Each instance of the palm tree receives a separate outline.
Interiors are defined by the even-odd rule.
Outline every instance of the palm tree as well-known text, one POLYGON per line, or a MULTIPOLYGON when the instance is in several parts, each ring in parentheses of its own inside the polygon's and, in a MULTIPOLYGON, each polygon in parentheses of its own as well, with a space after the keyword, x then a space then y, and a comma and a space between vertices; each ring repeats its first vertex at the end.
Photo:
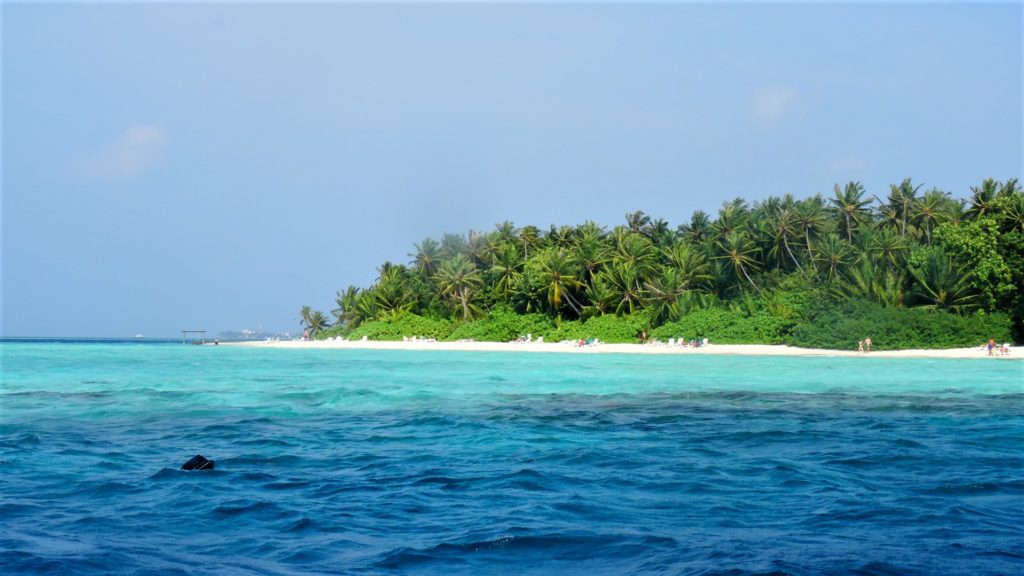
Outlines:
POLYGON ((831 281, 842 277, 842 272, 851 262, 853 251, 852 246, 835 233, 828 233, 816 243, 816 260, 822 264, 825 270, 826 278, 831 281))
POLYGON ((734 231, 741 229, 745 226, 749 215, 749 211, 744 200, 737 198, 730 202, 726 202, 719 211, 717 220, 711 226, 712 230, 717 241, 734 231))
POLYGON ((536 226, 528 225, 519 230, 519 240, 523 247, 524 259, 529 259, 530 255, 530 249, 538 247, 541 244, 540 231, 536 226))
POLYGON ((949 220, 953 212, 952 207, 954 201, 948 192, 933 188, 925 193, 914 205, 911 210, 911 218, 914 225, 924 231, 926 243, 931 246, 931 233, 935 226, 949 220))
POLYGON ((460 254, 464 254, 466 250, 467 241, 465 237, 457 234, 445 233, 442 237, 440 248, 440 254, 442 259, 451 259, 460 254))
POLYGON ((795 240, 801 233, 800 222, 796 212, 788 208, 781 208, 767 215, 764 224, 772 241, 769 251, 769 255, 775 258, 780 267, 785 257, 789 258, 801 273, 804 271, 789 244, 790 240, 795 240))
POLYGON ((494 234, 495 238, 495 244, 513 244, 517 238, 518 231, 514 224, 510 221, 506 220, 495 226, 494 234))
POLYGON ((1004 210, 1003 214, 1004 226, 1007 232, 1015 231, 1024 232, 1024 194, 1018 192, 1005 199, 1004 210))
POLYGON ((614 311, 616 315, 631 314, 642 304, 643 293, 640 288, 635 268, 629 264, 619 261, 614 261, 599 272, 596 279, 596 283, 603 294, 609 295, 610 300, 609 304, 614 305, 614 311))
POLYGON ((483 282, 476 267, 461 253, 442 263, 435 277, 440 293, 453 302, 455 315, 465 321, 471 320, 482 312, 473 300, 478 289, 482 286, 483 282))
POLYGON ((546 239, 549 245, 560 248, 569 248, 573 242, 574 230, 569 226, 556 227, 552 224, 546 236, 546 239))
POLYGON ((912 265, 909 270, 915 281, 913 293, 921 304, 917 307, 932 309, 949 309, 960 312, 977 307, 977 295, 972 291, 971 284, 974 275, 967 267, 952 258, 942 248, 932 248, 927 251, 924 259, 912 265))
POLYGON ((495 252, 490 273, 494 280, 494 289, 501 293, 506 303, 510 302, 510 295, 518 279, 521 275, 522 265, 517 248, 511 244, 501 244, 495 252))
POLYGON ((382 316, 385 314, 394 319, 403 313, 410 311, 416 302, 405 278, 407 272, 404 267, 392 266, 383 271, 373 291, 377 306, 378 314, 382 316))
POLYGON ((674 239, 674 235, 667 221, 659 218, 650 222, 643 232, 655 245, 663 246, 671 243, 674 239))
POLYGON ((670 268, 662 269, 661 274, 645 283, 646 291, 646 308, 651 311, 651 321, 654 326, 668 319, 676 319, 678 315, 678 303, 681 297, 687 290, 687 279, 678 268, 670 268))
POLYGON ((625 264, 631 267, 636 275, 636 288, 639 292, 643 280, 649 277, 654 271, 657 265, 657 251, 649 239, 638 234, 630 233, 622 237, 613 258, 614 260, 625 264))
POLYGON ((870 211, 867 207, 871 201, 863 198, 865 193, 864 188, 860 183, 851 181, 842 190, 837 183, 834 188, 835 198, 829 199, 841 220, 841 227, 846 237, 847 242, 853 243, 853 231, 866 220, 870 217, 870 211))
POLYGON ((358 287, 351 285, 344 291, 337 291, 335 301, 338 308, 331 310, 331 314, 336 318, 335 323, 339 325, 350 325, 353 313, 355 312, 356 299, 360 292, 358 287))
POLYGON ((471 229, 468 234, 465 249, 466 254, 476 266, 485 268, 489 266, 493 256, 494 248, 490 241, 488 235, 471 229))
POLYGON ((576 239, 574 249, 582 269, 583 277, 580 279, 585 281, 588 286, 593 286, 596 273, 610 258, 609 251, 602 234, 591 229, 582 229, 576 239))
POLYGON ((711 222, 709 217, 705 212, 698 210, 692 214, 691 219, 689 224, 683 224, 678 227, 678 231, 681 237, 691 244, 697 245, 702 243, 708 239, 710 234, 711 222))
POLYGON ((982 181, 981 187, 970 187, 972 194, 969 200, 970 207, 967 211, 968 218, 975 219, 982 217, 992 212, 994 208, 994 203, 999 194, 1001 187, 1001 183, 991 178, 982 181))
POLYGON ((796 223, 804 238, 808 262, 816 273, 816 268, 813 255, 812 239, 818 237, 826 221, 824 201, 820 195, 817 195, 799 202, 796 208, 796 223))
POLYGON ((904 255, 909 246, 903 238, 895 233, 892 228, 884 227, 870 233, 869 253, 873 254, 881 261, 887 263, 887 268, 891 271, 902 265, 904 255))
POLYGON ((581 313, 582 307, 571 291, 582 286, 578 279, 577 264, 571 256, 568 250, 553 247, 546 250, 535 257, 535 263, 541 279, 546 288, 548 302, 553 312, 560 318, 563 301, 568 304, 577 316, 581 313))
POLYGON ((308 306, 302 306, 300 310, 300 326, 308 330, 311 322, 312 315, 312 311, 311 307, 307 305, 308 306))
POLYGON ((886 219, 898 226, 901 237, 906 238, 907 224, 911 219, 912 211, 917 201, 917 192, 923 185, 914 187, 910 178, 906 178, 898 185, 890 185, 890 192, 886 203, 882 205, 881 210, 886 219))
POLYGON ((861 258, 857 265, 849 267, 846 271, 846 277, 835 283, 833 289, 834 293, 845 298, 860 298, 877 302, 885 306, 896 307, 901 307, 905 299, 904 287, 905 283, 904 275, 900 272, 879 266, 871 258, 861 258))
POLYGON ((664 255, 667 262, 667 267, 678 271, 683 288, 687 290, 694 290, 703 289, 712 278, 708 262, 703 253, 691 245, 683 242, 679 242, 669 247, 664 249, 664 255))
POLYGON ((737 278, 744 277, 757 292, 762 291, 753 280, 748 272, 748 268, 756 270, 758 263, 757 257, 760 250, 747 234, 741 231, 733 230, 717 241, 715 246, 723 253, 718 258, 728 262, 733 268, 737 278))
POLYGON ((635 211, 637 212, 627 213, 625 216, 628 228, 635 233, 641 233, 651 221, 650 217, 642 211, 635 211))
POLYGON ((417 270, 419 270, 423 276, 428 278, 433 276, 436 272, 441 253, 438 243, 433 238, 426 238, 422 243, 413 245, 416 249, 415 254, 408 254, 414 257, 413 263, 417 270))
POLYGON ((325 315, 321 311, 317 310, 318 311, 313 311, 309 318, 309 321, 307 325, 310 331, 310 336, 313 337, 320 331, 327 328, 329 324, 325 315))

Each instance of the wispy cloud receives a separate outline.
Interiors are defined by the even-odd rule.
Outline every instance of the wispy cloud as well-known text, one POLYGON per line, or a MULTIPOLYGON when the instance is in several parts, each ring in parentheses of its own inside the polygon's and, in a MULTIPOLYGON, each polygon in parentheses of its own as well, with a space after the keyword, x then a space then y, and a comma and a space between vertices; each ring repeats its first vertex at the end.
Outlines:
POLYGON ((791 87, 775 85, 762 87, 755 91, 751 100, 751 113, 754 119, 765 124, 777 124, 789 113, 797 99, 797 93, 791 87))
POLYGON ((136 124, 127 128, 112 142, 80 158, 75 164, 76 171, 86 177, 105 180, 117 180, 133 178, 142 174, 159 158, 167 143, 167 136, 165 130, 159 126, 154 125, 136 124))

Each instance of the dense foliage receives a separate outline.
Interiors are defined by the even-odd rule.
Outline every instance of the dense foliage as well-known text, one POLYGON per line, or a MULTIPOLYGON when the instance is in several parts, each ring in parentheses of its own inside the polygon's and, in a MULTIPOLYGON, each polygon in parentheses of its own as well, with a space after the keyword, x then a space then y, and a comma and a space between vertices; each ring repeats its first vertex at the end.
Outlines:
POLYGON ((626 223, 609 230, 592 222, 546 229, 503 222, 490 231, 448 235, 416 244, 408 265, 384 262, 375 285, 338 291, 331 329, 322 313, 303 308, 303 323, 313 334, 392 339, 415 335, 441 339, 510 340, 528 333, 554 340, 596 337, 607 342, 634 342, 649 338, 707 338, 720 343, 778 343, 847 349, 870 335, 878 348, 943 347, 977 344, 989 338, 1021 338, 1024 301, 1024 196, 1016 179, 1003 183, 987 179, 964 201, 936 188, 924 192, 909 179, 891 187, 885 200, 869 195, 857 181, 835 187, 830 197, 771 197, 751 205, 739 198, 725 203, 714 218, 700 211, 676 227, 638 211, 626 215, 626 223))

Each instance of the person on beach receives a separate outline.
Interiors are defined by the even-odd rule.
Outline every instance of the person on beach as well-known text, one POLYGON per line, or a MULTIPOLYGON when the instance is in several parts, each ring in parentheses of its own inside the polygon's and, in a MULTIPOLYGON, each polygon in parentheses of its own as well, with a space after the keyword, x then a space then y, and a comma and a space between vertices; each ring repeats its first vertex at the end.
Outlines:
POLYGON ((858 340, 858 353, 863 353, 864 351, 864 340, 860 340, 859 342, 858 340))
POLYGON ((872 346, 872 341, 870 337, 866 337, 868 338, 865 338, 864 343, 865 352, 871 352, 872 346))
POLYGON ((994 339, 989 339, 987 345, 988 355, 993 357, 994 353, 995 343, 994 339))

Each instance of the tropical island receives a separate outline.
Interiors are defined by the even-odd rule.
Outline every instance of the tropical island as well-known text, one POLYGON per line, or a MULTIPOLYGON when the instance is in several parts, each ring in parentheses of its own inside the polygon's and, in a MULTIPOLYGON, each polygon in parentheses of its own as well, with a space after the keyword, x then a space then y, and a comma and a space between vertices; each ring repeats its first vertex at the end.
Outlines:
POLYGON ((490 232, 449 233, 417 243, 407 265, 385 261, 373 286, 339 289, 332 317, 306 306, 301 309, 301 325, 315 339, 399 341, 413 337, 441 341, 509 342, 528 335, 551 342, 593 339, 608 343, 638 343, 657 340, 711 341, 718 344, 782 344, 804 348, 852 350, 869 337, 877 350, 973 348, 987 341, 1024 341, 1024 194, 1017 180, 984 180, 965 201, 935 187, 924 191, 909 178, 891 186, 885 199, 869 194, 858 181, 835 186, 831 196, 771 197, 751 203, 739 198, 725 203, 714 217, 699 210, 677 227, 639 211, 626 214, 625 224, 608 229, 594 222, 541 228, 501 222, 490 232))

